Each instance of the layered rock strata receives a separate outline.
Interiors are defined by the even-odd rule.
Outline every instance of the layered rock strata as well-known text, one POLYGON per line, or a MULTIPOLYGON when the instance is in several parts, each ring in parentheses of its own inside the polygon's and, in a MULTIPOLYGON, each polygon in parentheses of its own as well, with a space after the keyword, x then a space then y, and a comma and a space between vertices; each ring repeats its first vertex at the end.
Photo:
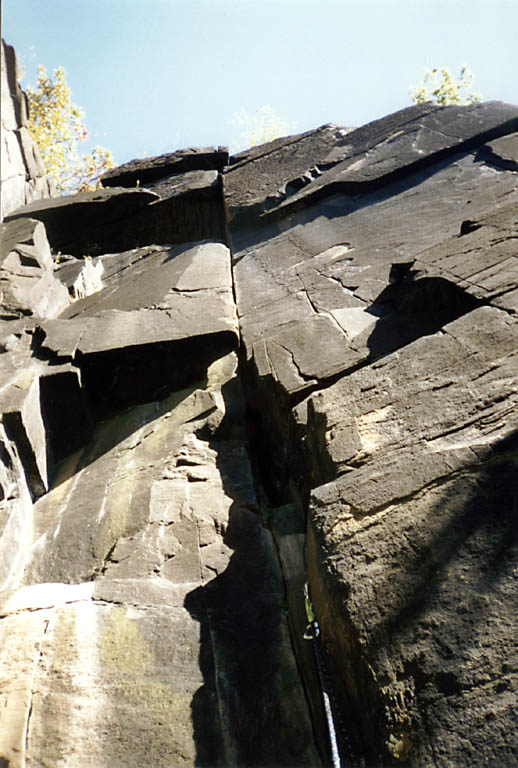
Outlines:
POLYGON ((319 680, 310 643, 302 638, 306 621, 303 588, 306 579, 318 624, 343 765, 514 765, 518 654, 515 637, 517 544, 517 348, 518 108, 493 102, 464 108, 412 107, 356 130, 329 125, 230 157, 220 147, 186 151, 130 163, 106 175, 107 189, 12 210, 2 229, 0 431, 1 449, 0 558, 0 761, 10 766, 51 765, 317 766, 331 761, 319 680))

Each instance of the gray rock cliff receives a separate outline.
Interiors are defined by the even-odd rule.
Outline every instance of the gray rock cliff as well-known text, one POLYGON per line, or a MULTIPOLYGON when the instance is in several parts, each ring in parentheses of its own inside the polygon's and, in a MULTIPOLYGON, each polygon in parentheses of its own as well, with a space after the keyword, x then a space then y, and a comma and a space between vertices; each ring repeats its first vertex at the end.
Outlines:
POLYGON ((9 211, 0 233, 0 766, 306 766, 331 765, 331 750, 322 697, 322 678, 329 694, 342 766, 514 766, 517 752, 518 384, 518 107, 494 102, 467 107, 414 106, 354 130, 330 125, 265 144, 230 158, 223 148, 189 149, 127 164, 106 174, 105 190, 27 204, 9 211), (317 642, 306 640, 305 581, 320 631, 317 642))
POLYGON ((26 97, 19 84, 15 51, 2 38, 1 45, 1 119, 0 123, 1 143, 1 162, 0 187, 1 193, 0 222, 9 213, 20 206, 35 200, 51 196, 56 192, 53 180, 46 174, 39 151, 27 128, 28 114, 26 97))

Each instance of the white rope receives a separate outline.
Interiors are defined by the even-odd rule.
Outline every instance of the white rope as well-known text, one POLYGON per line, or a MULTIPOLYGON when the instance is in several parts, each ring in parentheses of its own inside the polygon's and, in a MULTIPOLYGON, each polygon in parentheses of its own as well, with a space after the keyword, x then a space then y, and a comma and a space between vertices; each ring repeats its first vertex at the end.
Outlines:
POLYGON ((341 768, 341 764, 336 735, 336 730, 333 717, 332 709, 324 673, 323 662, 319 645, 318 640, 320 633, 320 629, 313 611, 312 605, 309 596, 308 586, 306 582, 304 589, 305 601, 307 618, 309 622, 304 633, 304 638, 313 641, 313 646, 325 712, 331 751, 332 763, 333 768, 341 768))
POLYGON ((335 726, 329 696, 326 685, 322 667, 322 660, 320 657, 320 650, 318 646, 318 635, 316 635, 313 641, 315 655, 320 681, 328 729, 329 738, 331 750, 332 764, 333 768, 341 768, 341 762, 338 749, 335 726))

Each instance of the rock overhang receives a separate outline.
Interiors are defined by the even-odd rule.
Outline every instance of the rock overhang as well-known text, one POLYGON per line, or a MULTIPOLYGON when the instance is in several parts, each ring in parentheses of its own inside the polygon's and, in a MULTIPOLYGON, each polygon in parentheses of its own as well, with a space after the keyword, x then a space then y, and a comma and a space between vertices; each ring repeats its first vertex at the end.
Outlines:
POLYGON ((6 217, 6 222, 28 217, 43 221, 49 240, 54 251, 81 257, 117 252, 140 245, 180 243, 203 239, 225 242, 225 223, 222 202, 221 184, 215 171, 185 172, 154 187, 157 191, 143 187, 113 187, 35 202, 14 211, 6 217))

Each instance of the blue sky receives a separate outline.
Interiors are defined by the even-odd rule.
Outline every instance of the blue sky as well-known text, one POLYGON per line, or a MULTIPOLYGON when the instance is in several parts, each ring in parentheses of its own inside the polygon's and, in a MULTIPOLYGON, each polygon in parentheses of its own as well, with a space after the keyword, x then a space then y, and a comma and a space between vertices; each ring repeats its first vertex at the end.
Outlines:
POLYGON ((74 102, 85 109, 89 137, 85 150, 98 143, 111 149, 118 164, 144 155, 155 155, 188 146, 229 145, 237 147, 242 129, 232 117, 242 108, 250 113, 267 104, 298 133, 331 122, 347 126, 360 125, 410 104, 409 86, 420 82, 426 67, 447 66, 456 74, 465 63, 475 75, 473 87, 486 100, 497 99, 518 104, 517 54, 518 0, 2 0, 2 36, 15 47, 27 70, 26 82, 34 82, 37 62, 49 69, 64 65, 74 102))

